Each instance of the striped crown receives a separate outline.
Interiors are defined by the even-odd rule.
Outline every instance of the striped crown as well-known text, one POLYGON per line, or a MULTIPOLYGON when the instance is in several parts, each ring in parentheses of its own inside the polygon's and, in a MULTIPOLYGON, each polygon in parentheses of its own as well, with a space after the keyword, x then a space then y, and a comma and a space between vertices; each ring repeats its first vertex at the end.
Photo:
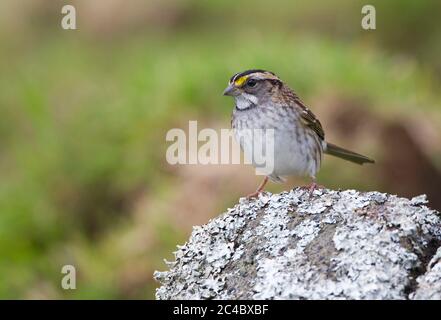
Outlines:
POLYGON ((249 78, 252 78, 258 80, 276 80, 280 81, 280 79, 272 72, 260 69, 252 69, 243 72, 237 73, 230 78, 230 84, 233 84, 239 87, 243 85, 249 78))

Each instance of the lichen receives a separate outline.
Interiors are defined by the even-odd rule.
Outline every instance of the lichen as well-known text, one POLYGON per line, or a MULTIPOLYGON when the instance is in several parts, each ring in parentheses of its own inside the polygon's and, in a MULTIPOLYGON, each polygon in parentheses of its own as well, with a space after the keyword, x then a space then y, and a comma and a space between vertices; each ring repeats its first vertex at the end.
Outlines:
POLYGON ((441 244, 441 221, 438 213, 424 206, 428 203, 424 196, 415 197, 411 200, 377 192, 362 193, 355 190, 335 191, 326 189, 316 190, 312 195, 304 189, 298 188, 281 194, 262 193, 258 199, 249 200, 242 198, 236 206, 203 226, 194 228, 189 241, 175 251, 175 262, 169 263, 170 270, 165 272, 155 272, 155 278, 163 284, 156 292, 157 299, 365 299, 441 298, 441 248, 432 259, 429 244, 441 244))
POLYGON ((416 281, 418 284, 416 291, 410 294, 410 299, 421 300, 426 300, 430 299, 435 300, 441 300, 441 246, 432 258, 427 267, 427 272, 416 279, 416 281))

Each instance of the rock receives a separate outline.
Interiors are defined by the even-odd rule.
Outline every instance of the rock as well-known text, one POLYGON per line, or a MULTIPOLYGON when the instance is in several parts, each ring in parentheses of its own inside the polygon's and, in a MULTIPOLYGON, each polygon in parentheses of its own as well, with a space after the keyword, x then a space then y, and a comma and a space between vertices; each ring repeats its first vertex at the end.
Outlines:
POLYGON ((441 300, 441 248, 438 248, 436 255, 433 257, 427 266, 427 270, 425 274, 417 278, 418 287, 415 292, 410 295, 411 299, 424 300, 429 300, 427 299, 436 300, 441 300))
POLYGON ((155 272, 155 277, 162 285, 156 292, 156 299, 441 299, 441 221, 439 213, 426 207, 427 200, 422 195, 411 200, 377 192, 317 190, 311 195, 304 189, 299 188, 279 194, 262 193, 258 199, 248 200, 242 198, 236 206, 201 227, 195 227, 188 242, 175 252, 175 262, 169 263, 170 271, 155 272))

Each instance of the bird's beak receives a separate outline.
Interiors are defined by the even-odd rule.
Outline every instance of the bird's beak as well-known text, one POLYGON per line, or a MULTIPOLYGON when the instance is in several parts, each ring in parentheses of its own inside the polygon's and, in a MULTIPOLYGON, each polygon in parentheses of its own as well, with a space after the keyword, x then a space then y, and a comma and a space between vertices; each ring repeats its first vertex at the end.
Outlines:
POLYGON ((233 84, 229 84, 227 88, 224 90, 223 95, 226 96, 238 96, 240 93, 239 89, 233 84))

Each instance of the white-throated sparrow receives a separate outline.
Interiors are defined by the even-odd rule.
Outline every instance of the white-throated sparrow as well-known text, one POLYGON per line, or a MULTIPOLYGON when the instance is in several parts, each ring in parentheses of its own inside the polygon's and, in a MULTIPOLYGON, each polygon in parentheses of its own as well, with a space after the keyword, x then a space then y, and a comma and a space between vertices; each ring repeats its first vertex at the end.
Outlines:
POLYGON ((260 193, 269 179, 276 182, 283 181, 283 176, 308 176, 312 178, 310 189, 311 193, 316 187, 316 175, 320 168, 323 152, 358 164, 375 163, 372 159, 329 143, 325 141, 325 135, 320 122, 292 90, 281 81, 274 73, 263 70, 250 70, 233 75, 230 80, 228 85, 223 94, 234 97, 236 104, 232 116, 231 124, 236 138, 245 154, 249 159, 253 158, 253 148, 256 144, 249 132, 256 129, 265 130, 273 128, 274 148, 273 171, 265 177, 263 181, 256 191, 247 197, 254 197, 260 193))

